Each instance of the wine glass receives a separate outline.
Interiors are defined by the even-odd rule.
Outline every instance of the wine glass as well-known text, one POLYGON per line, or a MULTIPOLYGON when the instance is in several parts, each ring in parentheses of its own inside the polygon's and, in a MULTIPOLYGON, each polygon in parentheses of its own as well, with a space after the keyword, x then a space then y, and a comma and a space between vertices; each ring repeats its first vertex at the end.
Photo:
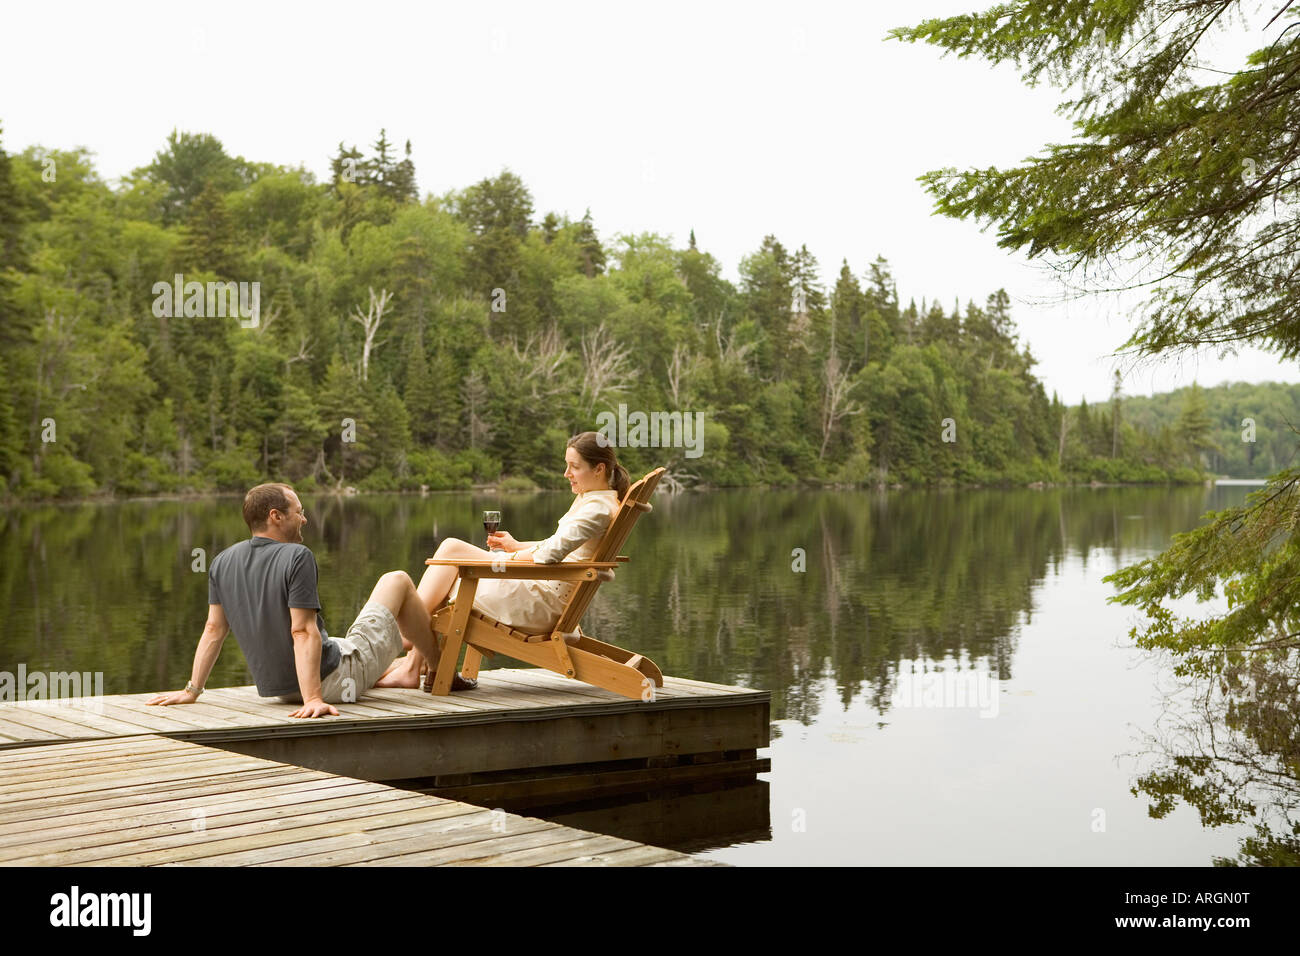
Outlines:
POLYGON ((501 512, 494 510, 485 510, 483 513, 483 525, 488 535, 496 532, 500 526, 501 518, 501 512))

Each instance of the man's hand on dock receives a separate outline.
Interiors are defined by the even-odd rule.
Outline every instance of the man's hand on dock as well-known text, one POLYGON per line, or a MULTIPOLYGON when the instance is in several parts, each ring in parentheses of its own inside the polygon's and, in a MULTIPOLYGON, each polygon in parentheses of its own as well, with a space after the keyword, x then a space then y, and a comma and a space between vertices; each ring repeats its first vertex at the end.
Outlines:
POLYGON ((146 702, 149 705, 160 705, 183 704, 193 703, 197 700, 197 696, 187 691, 182 690, 158 695, 146 702))
POLYGON ((299 708, 291 713, 289 717, 300 718, 312 718, 328 716, 338 716, 338 710, 318 697, 306 702, 299 708))

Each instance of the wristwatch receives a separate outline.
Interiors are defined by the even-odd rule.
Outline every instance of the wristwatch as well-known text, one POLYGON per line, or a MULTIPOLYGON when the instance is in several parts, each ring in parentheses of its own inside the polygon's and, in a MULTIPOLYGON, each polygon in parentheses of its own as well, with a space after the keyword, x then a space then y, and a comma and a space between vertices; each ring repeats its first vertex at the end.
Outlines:
POLYGON ((186 682, 185 691, 186 692, 194 695, 196 699, 200 696, 203 691, 203 688, 195 688, 191 680, 186 682))

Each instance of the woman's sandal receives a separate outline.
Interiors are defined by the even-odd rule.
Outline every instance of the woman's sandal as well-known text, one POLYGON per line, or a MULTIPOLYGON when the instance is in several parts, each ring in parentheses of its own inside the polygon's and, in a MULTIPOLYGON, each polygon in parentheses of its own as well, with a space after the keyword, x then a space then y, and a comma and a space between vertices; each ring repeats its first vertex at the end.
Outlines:
MULTIPOLYGON (((430 694, 434 693, 432 687, 434 674, 430 672, 428 661, 426 660, 421 664, 419 690, 430 694)), ((461 673, 457 672, 454 677, 450 688, 452 692, 471 690, 477 688, 477 680, 463 677, 461 673)))

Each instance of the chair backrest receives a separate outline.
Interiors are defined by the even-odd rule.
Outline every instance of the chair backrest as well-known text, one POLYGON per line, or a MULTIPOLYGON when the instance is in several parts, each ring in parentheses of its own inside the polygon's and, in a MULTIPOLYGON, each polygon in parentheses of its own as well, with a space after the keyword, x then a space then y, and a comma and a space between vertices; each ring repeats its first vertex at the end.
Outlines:
MULTIPOLYGON (((649 500, 665 469, 658 467, 631 485, 620 503, 619 508, 592 556, 592 561, 614 561, 640 515, 651 510, 649 500)), ((556 628, 564 633, 571 633, 576 629, 601 582, 597 581, 580 582, 571 594, 556 628)))

